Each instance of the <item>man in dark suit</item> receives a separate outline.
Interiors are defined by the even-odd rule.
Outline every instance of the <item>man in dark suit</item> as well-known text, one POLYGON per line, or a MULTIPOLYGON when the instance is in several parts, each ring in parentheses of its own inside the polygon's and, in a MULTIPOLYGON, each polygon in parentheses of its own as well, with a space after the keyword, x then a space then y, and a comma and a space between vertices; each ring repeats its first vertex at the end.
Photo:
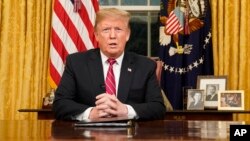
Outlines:
POLYGON ((66 62, 65 69, 59 85, 55 93, 55 98, 53 104, 53 110, 55 113, 56 119, 77 120, 125 116, 143 119, 160 119, 164 118, 165 110, 159 84, 156 78, 156 63, 146 57, 124 51, 126 43, 129 39, 130 35, 130 30, 129 25, 130 15, 128 12, 112 8, 107 9, 102 9, 97 12, 95 26, 95 36, 100 49, 93 49, 83 53, 76 53, 68 56, 66 62), (109 64, 107 61, 108 59, 115 60, 112 72, 115 83, 112 83, 115 88, 111 93, 106 90, 111 88, 110 87, 105 80, 108 75, 109 64))
POLYGON ((206 90, 207 94, 206 95, 206 101, 218 101, 218 96, 216 86, 216 84, 208 84, 206 90))

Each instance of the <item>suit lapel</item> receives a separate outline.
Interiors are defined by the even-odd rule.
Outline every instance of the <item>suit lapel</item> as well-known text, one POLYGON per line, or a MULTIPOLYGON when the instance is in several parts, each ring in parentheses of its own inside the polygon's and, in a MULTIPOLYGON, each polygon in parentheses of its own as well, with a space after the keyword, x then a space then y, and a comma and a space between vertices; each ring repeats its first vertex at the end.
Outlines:
MULTIPOLYGON (((100 55, 100 53, 99 49, 97 49, 90 55, 89 59, 88 64, 89 71, 91 76, 91 79, 93 83, 93 93, 96 95, 100 94, 105 92, 105 85, 103 71, 102 63, 100 55)), ((87 80, 85 81, 89 81, 91 80, 87 80)))
POLYGON ((118 99, 123 103, 125 103, 129 92, 130 86, 132 79, 134 73, 132 72, 135 71, 133 62, 134 62, 133 58, 127 53, 125 51, 124 57, 122 62, 120 78, 119 82, 118 91, 118 99))

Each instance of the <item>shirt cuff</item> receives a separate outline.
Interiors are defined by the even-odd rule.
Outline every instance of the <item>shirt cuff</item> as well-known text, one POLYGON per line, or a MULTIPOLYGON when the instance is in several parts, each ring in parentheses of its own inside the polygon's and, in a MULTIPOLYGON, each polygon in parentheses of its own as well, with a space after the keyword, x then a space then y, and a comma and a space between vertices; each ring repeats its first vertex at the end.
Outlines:
POLYGON ((90 107, 87 109, 82 113, 78 115, 76 115, 76 120, 80 120, 79 121, 88 119, 89 115, 90 115, 90 111, 91 111, 93 107, 90 107))
POLYGON ((137 118, 135 119, 139 118, 132 106, 128 105, 126 105, 128 110, 128 117, 131 118, 137 118))

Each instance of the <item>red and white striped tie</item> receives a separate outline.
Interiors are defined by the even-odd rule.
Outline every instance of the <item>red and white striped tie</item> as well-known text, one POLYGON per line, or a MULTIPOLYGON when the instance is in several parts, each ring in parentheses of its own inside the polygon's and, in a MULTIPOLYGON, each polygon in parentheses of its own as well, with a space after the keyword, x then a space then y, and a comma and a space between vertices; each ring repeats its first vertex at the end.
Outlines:
POLYGON ((116 95, 116 87, 115 78, 113 70, 113 64, 117 61, 114 59, 108 59, 109 67, 107 74, 105 83, 106 87, 106 93, 113 95, 113 94, 116 95))

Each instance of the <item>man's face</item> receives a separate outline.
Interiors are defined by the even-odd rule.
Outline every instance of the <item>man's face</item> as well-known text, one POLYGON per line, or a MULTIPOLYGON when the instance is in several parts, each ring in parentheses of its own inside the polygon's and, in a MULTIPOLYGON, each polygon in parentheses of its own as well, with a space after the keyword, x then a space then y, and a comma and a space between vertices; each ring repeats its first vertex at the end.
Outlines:
POLYGON ((213 94, 215 94, 216 90, 215 87, 211 86, 210 85, 207 89, 208 93, 208 95, 213 94))
POLYGON ((201 94, 199 93, 195 93, 193 97, 195 100, 195 101, 199 101, 201 98, 201 94))
POLYGON ((99 46, 101 50, 107 57, 112 58, 116 58, 120 56, 123 52, 125 48, 126 43, 129 39, 130 35, 130 30, 128 26, 128 22, 127 19, 119 18, 114 18, 110 17, 112 18, 107 18, 103 20, 97 25, 95 33, 96 40, 98 41, 99 46))

